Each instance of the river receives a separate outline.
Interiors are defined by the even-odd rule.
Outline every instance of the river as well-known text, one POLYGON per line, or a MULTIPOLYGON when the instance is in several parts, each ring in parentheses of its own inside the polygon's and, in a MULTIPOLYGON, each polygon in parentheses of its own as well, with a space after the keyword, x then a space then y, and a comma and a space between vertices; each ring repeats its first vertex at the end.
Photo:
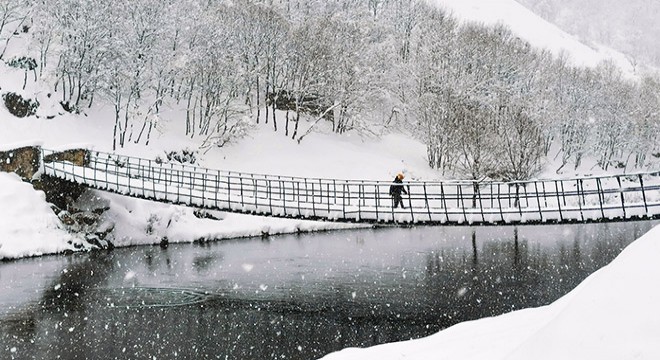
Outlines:
POLYGON ((626 246, 660 221, 640 222, 489 227, 448 226, 392 227, 189 244, 120 248, 112 251, 33 258, 0 263, 0 359, 314 359, 345 347, 361 347, 426 336, 460 322, 548 304, 570 291, 590 274, 613 260, 626 246))

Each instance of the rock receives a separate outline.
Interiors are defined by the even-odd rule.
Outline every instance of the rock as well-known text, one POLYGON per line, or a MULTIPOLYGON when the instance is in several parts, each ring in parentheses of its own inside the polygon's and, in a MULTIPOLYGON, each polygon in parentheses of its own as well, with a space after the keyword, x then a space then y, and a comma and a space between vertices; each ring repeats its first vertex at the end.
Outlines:
POLYGON ((31 116, 35 114, 39 106, 39 102, 35 100, 28 99, 24 99, 21 95, 11 92, 5 94, 2 96, 6 107, 9 112, 13 115, 20 118, 31 116))
POLYGON ((104 240, 99 238, 99 237, 94 234, 87 234, 85 238, 86 241, 93 246, 94 246, 98 249, 103 249, 110 250, 114 249, 114 245, 109 241, 104 240))
POLYGON ((63 223, 68 226, 72 226, 77 223, 76 222, 69 212, 64 210, 57 214, 58 217, 62 222, 63 223))
POLYGON ((99 220, 99 215, 95 214, 96 213, 85 211, 87 212, 80 212, 73 214, 73 218, 78 224, 90 226, 95 225, 99 220))

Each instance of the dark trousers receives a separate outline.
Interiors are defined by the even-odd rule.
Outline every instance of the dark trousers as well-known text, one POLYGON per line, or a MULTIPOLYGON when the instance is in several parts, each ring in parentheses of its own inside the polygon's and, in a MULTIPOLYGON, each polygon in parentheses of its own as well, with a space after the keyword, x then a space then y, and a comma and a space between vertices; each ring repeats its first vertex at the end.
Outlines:
POLYGON ((399 194, 395 194, 392 196, 393 202, 393 207, 396 208, 397 208, 400 203, 401 207, 401 208, 405 208, 403 203, 402 196, 399 194))

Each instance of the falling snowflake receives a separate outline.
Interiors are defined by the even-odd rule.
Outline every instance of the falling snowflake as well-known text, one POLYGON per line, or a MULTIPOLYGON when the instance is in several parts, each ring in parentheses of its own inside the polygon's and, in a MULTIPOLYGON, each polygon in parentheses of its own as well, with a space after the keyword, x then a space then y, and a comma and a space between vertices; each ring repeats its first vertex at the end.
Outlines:
POLYGON ((254 265, 252 264, 251 264, 246 263, 242 264, 242 267, 245 272, 250 272, 254 267, 254 265))
POLYGON ((463 287, 458 290, 457 295, 459 297, 464 297, 468 290, 466 287, 463 287))
POLYGON ((126 274, 124 278, 125 281, 133 279, 136 275, 137 274, 133 271, 131 271, 129 270, 126 274))

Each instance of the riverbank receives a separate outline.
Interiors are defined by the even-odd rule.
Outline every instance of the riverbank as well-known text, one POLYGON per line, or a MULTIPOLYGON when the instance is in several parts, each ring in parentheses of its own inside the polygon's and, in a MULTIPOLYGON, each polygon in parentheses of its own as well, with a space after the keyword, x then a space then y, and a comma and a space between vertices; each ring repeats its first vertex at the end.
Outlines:
MULTIPOLYGON (((89 207, 103 203, 102 207, 106 208, 99 220, 98 228, 111 229, 108 240, 113 246, 125 246, 158 244, 164 241, 175 243, 201 241, 215 241, 227 239, 283 234, 346 229, 364 227, 369 225, 349 224, 272 218, 219 212, 206 212, 202 214, 190 208, 124 197, 119 195, 90 190, 76 205, 82 208, 89 207)), ((16 174, 0 173, 0 256, 0 260, 7 260, 51 254, 93 250, 96 246, 88 241, 85 233, 78 233, 69 231, 47 202, 43 192, 35 191, 30 184, 23 182, 16 174)))

